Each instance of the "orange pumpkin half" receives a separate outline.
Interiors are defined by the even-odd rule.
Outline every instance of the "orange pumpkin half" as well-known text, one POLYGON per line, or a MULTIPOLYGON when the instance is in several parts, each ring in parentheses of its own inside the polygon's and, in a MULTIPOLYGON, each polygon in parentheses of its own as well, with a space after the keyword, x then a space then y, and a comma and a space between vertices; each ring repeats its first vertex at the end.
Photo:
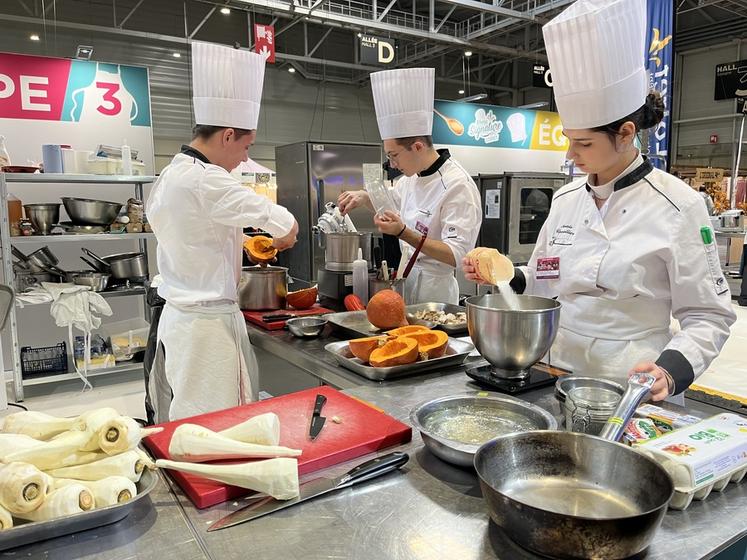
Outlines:
POLYGON ((244 247, 254 262, 259 263, 267 263, 273 260, 276 256, 278 252, 277 249, 272 246, 272 239, 261 235, 247 238, 244 242, 244 247))
POLYGON ((432 359, 442 357, 445 353, 448 346, 448 334, 442 331, 430 330, 426 332, 416 332, 404 335, 403 338, 409 338, 415 340, 418 344, 418 353, 428 359, 432 359))
POLYGON ((387 334, 394 336, 402 336, 415 333, 422 332, 430 332, 429 328, 423 325, 406 325, 408 326, 401 327, 388 331, 387 330, 387 334))
POLYGON ((418 358, 418 342, 413 339, 405 337, 400 337, 388 342, 379 348, 373 350, 369 358, 370 365, 374 367, 390 367, 414 363, 418 358))
POLYGON ((289 292, 286 297, 287 304, 295 309, 300 310, 310 309, 316 302, 318 293, 318 289, 315 285, 311 287, 297 291, 289 292))
POLYGON ((348 341, 349 348, 352 354, 364 362, 368 363, 371 353, 376 349, 384 345, 390 338, 386 336, 377 336, 375 337, 371 337, 355 339, 348 341))

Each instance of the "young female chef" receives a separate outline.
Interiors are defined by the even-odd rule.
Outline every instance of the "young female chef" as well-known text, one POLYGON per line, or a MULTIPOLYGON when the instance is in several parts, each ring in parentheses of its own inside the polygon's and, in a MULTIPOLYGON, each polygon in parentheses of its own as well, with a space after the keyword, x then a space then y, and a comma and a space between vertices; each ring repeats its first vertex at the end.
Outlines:
POLYGON ((287 249, 295 243, 299 225, 287 210, 243 187, 229 174, 246 157, 255 138, 264 76, 265 60, 261 55, 213 44, 192 42, 194 105, 196 125, 192 142, 173 158, 155 183, 147 204, 147 215, 158 241, 158 293, 166 302, 158 324, 157 348, 149 380, 149 393, 158 423, 239 405, 258 397, 257 366, 247 333, 244 319, 237 304, 237 286, 240 278, 244 227, 259 227, 276 237, 272 244, 279 249, 287 249))
MULTIPOLYGON (((429 67, 383 71, 370 74, 378 125, 386 154, 391 164, 405 175, 391 192, 397 212, 387 211, 374 217, 380 232, 399 237, 404 261, 409 259, 423 236, 427 236, 416 262, 405 283, 405 301, 409 304, 429 302, 458 303, 459 292, 455 272, 457 264, 475 245, 482 218, 480 198, 476 185, 464 168, 452 158, 447 150, 435 150, 431 139, 433 112, 435 70, 429 67)), ((362 204, 374 209, 366 191, 342 192, 338 202, 342 214, 362 204)))
MULTIPOLYGON (((729 290, 722 274, 703 197, 680 180, 656 168, 633 146, 637 131, 655 126, 663 117, 664 107, 659 94, 649 93, 644 61, 646 19, 645 0, 579 0, 543 27, 558 109, 569 143, 568 158, 588 175, 563 187, 556 194, 528 266, 516 268, 512 286, 520 292, 555 298, 562 303, 560 328, 550 355, 553 364, 569 369, 578 375, 602 376, 624 381, 630 371, 650 372, 657 378, 651 394, 656 401, 682 393, 718 354, 729 335, 729 327, 735 321, 729 290), (680 329, 675 333, 670 331, 671 316, 679 321, 680 329)), ((467 278, 476 279, 473 263, 466 258, 462 266, 467 278)))

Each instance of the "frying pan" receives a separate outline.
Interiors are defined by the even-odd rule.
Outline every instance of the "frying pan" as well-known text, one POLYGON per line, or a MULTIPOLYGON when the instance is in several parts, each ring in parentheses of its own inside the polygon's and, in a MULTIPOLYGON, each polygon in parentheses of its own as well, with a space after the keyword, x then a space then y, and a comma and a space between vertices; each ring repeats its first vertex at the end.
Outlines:
POLYGON ((674 484, 663 467, 629 447, 616 442, 632 413, 653 384, 653 377, 642 374, 631 377, 626 393, 602 434, 609 438, 562 431, 533 431, 511 434, 494 439, 480 447, 475 456, 474 463, 491 518, 517 544, 544 556, 567 559, 624 559, 641 552, 649 546, 662 520, 674 491, 674 484))

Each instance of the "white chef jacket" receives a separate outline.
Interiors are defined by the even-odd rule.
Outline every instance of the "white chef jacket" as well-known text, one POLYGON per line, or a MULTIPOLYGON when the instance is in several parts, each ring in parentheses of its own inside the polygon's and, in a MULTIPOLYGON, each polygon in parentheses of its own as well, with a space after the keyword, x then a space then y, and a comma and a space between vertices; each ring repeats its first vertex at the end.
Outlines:
MULTIPOLYGON (((427 228, 428 237, 444 242, 452 251, 458 267, 463 258, 475 245, 482 221, 480 195, 475 183, 465 169, 449 155, 448 150, 438 150, 439 158, 431 167, 417 175, 400 178, 392 192, 395 205, 399 208, 402 221, 410 229, 422 232, 427 228)), ((458 285, 454 274, 456 268, 426 255, 421 251, 407 281, 405 301, 409 304, 429 302, 458 303, 458 285)), ((401 240, 402 259, 408 259, 415 249, 401 240)))
POLYGON ((158 241, 157 256, 161 281, 158 291, 159 295, 169 302, 181 305, 225 300, 234 302, 238 300, 237 287, 240 279, 244 227, 261 228, 274 236, 285 236, 292 228, 294 219, 291 213, 242 185, 223 168, 209 163, 194 150, 184 149, 185 153, 177 154, 156 181, 146 206, 146 214, 158 241))
POLYGON ((679 179, 654 167, 640 155, 638 161, 614 182, 613 191, 602 208, 597 208, 586 177, 568 184, 555 194, 548 218, 541 231, 528 266, 521 267, 514 284, 519 287, 524 281, 526 293, 555 298, 563 305, 560 316, 560 328, 549 358, 553 363, 582 374, 626 379, 628 371, 640 360, 653 360, 674 377, 676 394, 683 392, 718 354, 729 335, 729 327, 735 320, 729 289, 721 271, 715 243, 705 244, 701 232, 702 227, 710 228, 710 220, 700 195, 679 179), (537 270, 545 268, 555 257, 559 258, 559 278, 538 278, 537 270), (679 321, 681 329, 674 334, 670 329, 671 317, 679 321))
POLYGON ((158 326, 157 346, 149 380, 149 391, 157 423, 174 420, 246 403, 258 397, 258 366, 247 335, 245 322, 237 304, 237 288, 240 278, 244 227, 255 226, 278 236, 287 235, 295 221, 289 212, 241 185, 225 170, 209 163, 205 156, 187 145, 164 170, 154 186, 146 207, 147 215, 158 241, 158 292, 166 301, 158 326))

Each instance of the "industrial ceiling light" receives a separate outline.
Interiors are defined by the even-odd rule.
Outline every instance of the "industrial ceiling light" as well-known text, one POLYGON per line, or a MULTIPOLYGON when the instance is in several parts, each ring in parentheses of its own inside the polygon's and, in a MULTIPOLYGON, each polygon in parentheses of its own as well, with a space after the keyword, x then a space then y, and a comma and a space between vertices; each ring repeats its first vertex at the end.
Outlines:
POLYGON ((33 34, 31 35, 30 35, 29 39, 33 41, 40 41, 40 36, 37 34, 33 34))
POLYGON ((469 58, 470 57, 473 55, 472 51, 468 50, 467 49, 464 53, 464 56, 469 58))
POLYGON ((223 7, 225 8, 221 8, 220 12, 225 15, 229 15, 231 12, 231 10, 227 7, 223 7))
POLYGON ((461 89, 457 91, 459 95, 464 95, 465 91, 466 90, 461 89))
POLYGON ((544 107, 550 104, 546 101, 539 101, 541 102, 536 102, 518 106, 517 108, 524 109, 532 109, 544 107))
POLYGON ((457 100, 463 102, 473 102, 482 100, 487 98, 488 97, 486 93, 482 93, 470 96, 457 100))
POLYGON ((177 52, 172 53, 172 55, 174 58, 181 58, 181 53, 177 52))
POLYGON ((296 71, 297 70, 293 67, 291 66, 288 68, 288 72, 291 73, 295 73, 296 71))
POLYGON ((93 46, 78 45, 76 49, 76 54, 74 58, 82 60, 90 60, 93 52, 93 46))

